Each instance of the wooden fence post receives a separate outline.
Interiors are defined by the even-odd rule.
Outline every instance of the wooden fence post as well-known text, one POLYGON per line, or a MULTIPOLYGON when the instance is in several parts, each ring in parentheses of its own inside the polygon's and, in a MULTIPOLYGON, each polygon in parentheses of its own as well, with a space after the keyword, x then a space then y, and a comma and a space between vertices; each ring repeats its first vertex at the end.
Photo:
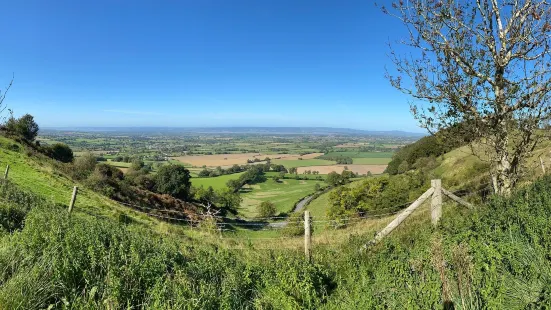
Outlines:
POLYGON ((539 158, 542 170, 544 175, 546 174, 546 170, 545 167, 544 162, 541 156, 539 158))
MULTIPOLYGON (((375 243, 382 239, 396 228, 402 222, 416 209, 432 195, 434 191, 432 187, 429 189, 413 203, 403 211, 390 223, 382 230, 377 234, 372 242, 375 243)), ((367 249, 368 244, 363 247, 367 249)))
POLYGON ((68 211, 70 215, 70 213, 71 213, 75 203, 78 191, 78 187, 76 186, 74 186, 70 203, 68 211))
POLYGON ((305 210, 304 215, 304 240, 305 254, 307 261, 310 261, 311 255, 311 225, 310 212, 305 210))
POLYGON ((433 226, 437 226, 442 214, 442 190, 441 181, 442 180, 438 179, 436 180, 432 180, 431 183, 433 189, 434 187, 434 192, 432 196, 431 209, 431 221, 433 225, 433 226))
POLYGON ((4 180, 5 178, 7 181, 8 177, 9 169, 9 164, 7 164, 4 176, 4 180))

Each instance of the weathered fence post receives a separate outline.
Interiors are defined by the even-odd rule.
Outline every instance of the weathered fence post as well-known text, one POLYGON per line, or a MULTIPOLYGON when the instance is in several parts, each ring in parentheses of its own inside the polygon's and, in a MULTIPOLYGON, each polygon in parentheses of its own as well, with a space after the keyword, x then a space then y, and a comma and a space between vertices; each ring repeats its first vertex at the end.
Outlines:
POLYGON ((78 187, 76 186, 74 186, 70 203, 68 211, 70 215, 70 213, 71 213, 75 203, 78 191, 78 187))
MULTIPOLYGON (((376 243, 382 239, 391 232, 399 225, 416 209, 432 195, 434 191, 432 187, 429 189, 413 203, 399 214, 395 219, 376 235, 372 243, 376 243)), ((365 249, 368 245, 364 246, 365 249)))
POLYGON ((432 188, 434 188, 434 193, 432 194, 431 211, 431 221, 433 225, 433 226, 437 226, 442 214, 442 188, 441 181, 442 180, 438 179, 436 180, 432 180, 431 183, 432 188))
POLYGON ((310 215, 309 211, 305 211, 304 214, 304 239, 305 245, 304 243, 305 249, 305 254, 307 261, 310 261, 311 255, 311 222, 310 215))
POLYGON ((10 164, 7 164, 4 176, 5 177, 3 178, 7 180, 10 166, 8 165, 10 164))
POLYGON ((546 170, 545 167, 544 162, 541 156, 539 158, 542 170, 544 175, 546 174, 546 170))

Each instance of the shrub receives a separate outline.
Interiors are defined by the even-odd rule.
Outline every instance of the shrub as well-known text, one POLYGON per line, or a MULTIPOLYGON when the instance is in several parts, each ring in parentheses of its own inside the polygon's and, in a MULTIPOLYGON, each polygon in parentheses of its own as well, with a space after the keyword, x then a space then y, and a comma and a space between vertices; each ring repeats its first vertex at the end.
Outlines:
POLYGON ((189 198, 191 182, 190 184, 190 174, 187 169, 180 165, 165 165, 160 168, 155 176, 156 187, 156 191, 163 194, 168 194, 174 197, 179 199, 186 200, 189 198))
POLYGON ((47 153, 50 157, 54 159, 65 163, 69 163, 73 161, 74 157, 73 152, 69 146, 65 144, 61 143, 56 143, 49 147, 47 147, 47 153))
POLYGON ((73 168, 71 172, 74 178, 80 180, 86 179, 94 170, 97 163, 96 157, 90 153, 86 153, 81 156, 76 158, 73 164, 73 168))
POLYGON ((263 201, 258 207, 257 212, 260 218, 261 217, 265 217, 264 218, 276 216, 277 210, 275 206, 272 202, 267 201, 263 201))

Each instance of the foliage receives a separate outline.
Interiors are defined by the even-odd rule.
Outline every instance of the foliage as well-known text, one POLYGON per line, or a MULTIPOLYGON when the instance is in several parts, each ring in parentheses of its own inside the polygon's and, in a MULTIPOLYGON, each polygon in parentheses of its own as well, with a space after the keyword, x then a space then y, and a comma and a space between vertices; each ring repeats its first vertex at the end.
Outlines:
POLYGON ((384 176, 367 178, 355 184, 355 187, 347 186, 341 186, 332 191, 329 196, 330 207, 327 214, 330 218, 335 219, 344 218, 352 216, 360 216, 366 212, 387 209, 398 210, 422 193, 428 187, 423 174, 416 172, 395 176, 384 176))
POLYGON ((317 159, 322 159, 336 162, 336 164, 353 164, 353 159, 350 157, 339 155, 321 155, 323 156, 318 156, 317 159))
POLYGON ((181 165, 166 165, 161 167, 155 175, 156 191, 163 194, 168 194, 172 196, 186 201, 189 197, 191 184, 189 171, 181 165))
POLYGON ((432 135, 423 138, 412 144, 407 145, 394 154, 391 161, 386 168, 386 172, 392 175, 406 172, 418 162, 416 161, 429 157, 437 157, 446 153, 459 145, 448 145, 441 141, 439 137, 432 135))
POLYGON ((264 201, 260 203, 260 204, 257 208, 257 213, 259 217, 264 218, 272 217, 276 215, 277 211, 276 207, 275 207, 274 203, 273 203, 269 201, 264 201))
POLYGON ((70 172, 75 179, 80 180, 86 179, 94 170, 97 163, 96 157, 92 154, 88 152, 79 157, 76 158, 72 166, 70 166, 70 172))
POLYGON ((26 114, 16 120, 12 114, 4 126, 4 130, 10 135, 22 138, 28 142, 33 142, 38 134, 39 128, 38 124, 34 120, 33 116, 29 114, 26 114))
POLYGON ((414 0, 405 2, 400 0, 392 2, 392 12, 384 8, 384 12, 396 17, 403 25, 408 35, 401 43, 409 48, 403 57, 395 49, 389 54, 397 72, 387 73, 391 85, 416 100, 411 110, 422 126, 433 133, 462 124, 466 135, 485 147, 477 147, 478 155, 491 163, 494 187, 499 194, 508 195, 520 179, 527 159, 543 137, 537 131, 549 122, 551 111, 551 69, 548 65, 551 61, 551 4, 545 1, 504 1, 486 0, 457 2, 453 1, 432 1, 414 0))
POLYGON ((63 143, 56 143, 51 146, 47 147, 46 148, 46 154, 52 158, 61 162, 65 163, 69 163, 73 161, 74 157, 72 149, 67 145, 63 143))

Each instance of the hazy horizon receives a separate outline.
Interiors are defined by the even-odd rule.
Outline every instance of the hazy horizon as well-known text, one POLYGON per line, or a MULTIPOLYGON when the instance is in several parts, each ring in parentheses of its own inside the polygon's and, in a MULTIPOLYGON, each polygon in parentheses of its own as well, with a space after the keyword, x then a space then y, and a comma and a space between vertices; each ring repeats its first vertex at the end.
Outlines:
POLYGON ((349 127, 364 130, 383 130, 419 131, 417 123, 409 113, 408 99, 390 86, 384 76, 385 66, 389 65, 387 42, 403 35, 396 26, 399 22, 383 14, 371 2, 359 1, 297 2, 285 0, 271 3, 246 0, 232 1, 161 3, 150 1, 56 1, 24 0, 5 3, 3 10, 9 13, 0 21, 3 44, 7 47, 0 52, 0 89, 8 84, 14 72, 15 78, 5 102, 18 115, 30 112, 42 127, 184 126, 189 127, 216 126, 268 126, 349 127))

